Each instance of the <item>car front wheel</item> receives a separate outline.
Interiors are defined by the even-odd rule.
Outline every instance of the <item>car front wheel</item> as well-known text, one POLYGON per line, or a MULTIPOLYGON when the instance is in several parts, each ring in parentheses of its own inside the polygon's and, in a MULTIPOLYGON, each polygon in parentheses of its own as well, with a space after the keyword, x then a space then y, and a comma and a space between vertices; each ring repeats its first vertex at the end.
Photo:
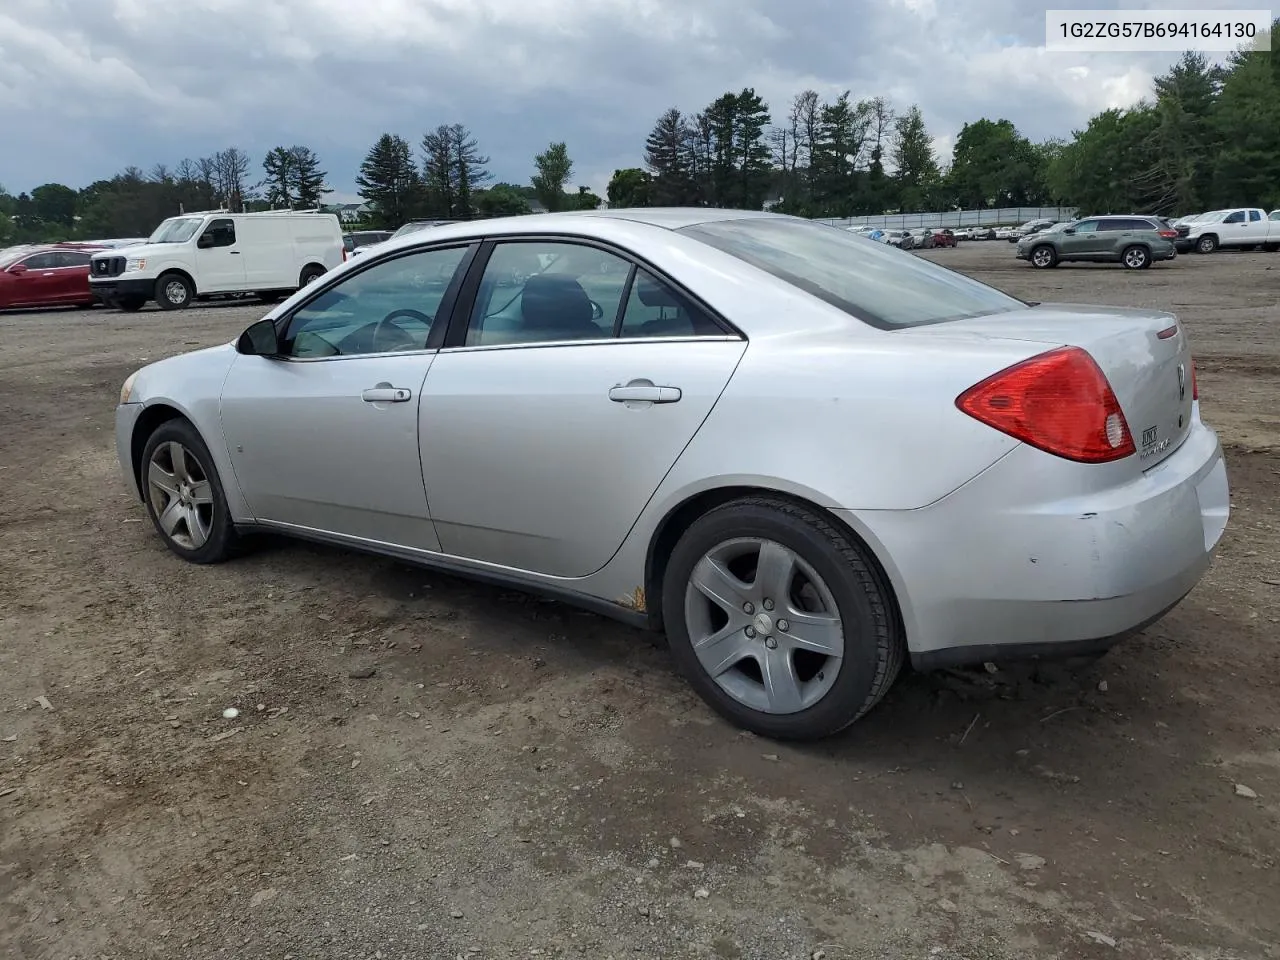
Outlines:
POLYGON ((224 490, 207 447, 194 427, 187 420, 175 419, 163 423, 150 436, 144 448, 140 479, 148 512, 155 527, 171 551, 189 562, 204 564, 219 562, 232 556, 238 544, 238 536, 228 510, 224 490))
POLYGON ((902 665, 905 648, 887 585, 862 546, 844 531, 809 508, 776 498, 743 498, 711 510, 691 525, 673 550, 664 576, 662 611, 673 656, 698 693, 721 715, 756 734, 779 739, 810 740, 836 734, 870 710, 891 686, 902 665))
POLYGON ((1050 268, 1056 266, 1058 259, 1056 252, 1051 245, 1042 245, 1036 247, 1032 252, 1030 258, 1033 265, 1038 268, 1050 268))

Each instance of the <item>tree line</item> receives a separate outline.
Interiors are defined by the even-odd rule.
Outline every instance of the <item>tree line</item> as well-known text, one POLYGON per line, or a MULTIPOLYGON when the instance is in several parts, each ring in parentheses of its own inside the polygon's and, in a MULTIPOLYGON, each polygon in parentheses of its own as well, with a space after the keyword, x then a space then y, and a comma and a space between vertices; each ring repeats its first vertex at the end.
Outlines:
MULTIPOLYGON (((1103 111, 1069 136, 1034 143, 1005 118, 981 118, 962 125, 949 158, 937 157, 919 106, 896 107, 883 97, 855 99, 850 91, 825 100, 814 90, 801 91, 777 113, 751 88, 725 93, 694 113, 674 106, 662 112, 643 144, 641 165, 615 171, 606 191, 610 207, 702 205, 772 210, 811 217, 1063 204, 1079 207, 1082 213, 1133 212, 1180 214, 1232 205, 1280 206, 1280 60, 1267 51, 1241 50, 1219 66, 1189 52, 1155 81, 1151 96, 1129 109, 1103 111)), ((0 188, 0 243, 85 237, 147 235, 161 219, 183 210, 315 208, 332 192, 318 155, 307 146, 272 147, 258 166, 238 147, 144 172, 135 166, 78 190, 52 182, 13 197, 0 188)), ((382 133, 361 162, 355 181, 372 212, 366 226, 393 228, 413 217, 459 219, 600 207, 604 202, 586 187, 572 187, 574 166, 564 142, 554 142, 533 158, 533 175, 525 185, 490 181, 489 160, 466 125, 440 124, 413 143, 396 133, 382 133)))
POLYGON ((1280 60, 1267 51, 1239 51, 1220 66, 1211 66, 1202 54, 1187 53, 1154 82, 1153 95, 1128 110, 1105 110, 1068 137, 1032 143, 1009 120, 983 118, 962 125, 948 163, 937 157, 919 107, 898 110, 883 97, 854 100, 850 91, 825 101, 812 89, 796 94, 778 117, 752 88, 725 94, 694 114, 672 106, 659 117, 644 145, 644 166, 616 171, 607 190, 611 206, 675 205, 762 208, 813 218, 1044 205, 1077 205, 1082 213, 1133 212, 1183 214, 1232 205, 1280 206, 1280 60))

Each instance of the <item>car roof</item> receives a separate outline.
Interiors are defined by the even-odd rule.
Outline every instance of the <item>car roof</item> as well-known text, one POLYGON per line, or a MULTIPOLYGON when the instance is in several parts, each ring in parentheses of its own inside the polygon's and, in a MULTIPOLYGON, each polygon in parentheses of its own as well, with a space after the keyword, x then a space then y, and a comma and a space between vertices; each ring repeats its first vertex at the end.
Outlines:
MULTIPOLYGON (((469 237, 546 233, 557 234, 592 233, 605 221, 618 221, 643 224, 651 227, 674 230, 703 223, 747 219, 761 219, 794 220, 798 218, 761 211, 748 211, 713 208, 633 208, 592 211, 573 211, 515 216, 439 224, 430 231, 429 242, 469 237)), ((378 248, 388 252, 422 245, 426 239, 421 231, 386 241, 378 248)))

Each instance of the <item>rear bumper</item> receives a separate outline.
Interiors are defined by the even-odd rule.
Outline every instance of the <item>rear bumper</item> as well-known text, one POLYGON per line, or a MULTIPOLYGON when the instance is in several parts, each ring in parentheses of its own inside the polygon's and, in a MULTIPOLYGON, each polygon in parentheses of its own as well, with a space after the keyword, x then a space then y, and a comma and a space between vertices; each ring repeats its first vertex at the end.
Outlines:
POLYGON ((913 664, 923 668, 1032 657, 1067 656, 1101 650, 1157 620, 1190 592, 1206 571, 1229 516, 1229 494, 1225 465, 1217 435, 1198 421, 1175 454, 1131 481, 1097 490, 1100 467, 1071 464, 1027 447, 1019 447, 970 483, 932 506, 913 511, 853 511, 850 525, 865 532, 886 567, 898 595, 913 664))
POLYGON ((151 300, 154 295, 154 281, 143 279, 104 279, 100 280, 91 278, 89 283, 90 291, 98 301, 108 304, 124 299, 151 300))

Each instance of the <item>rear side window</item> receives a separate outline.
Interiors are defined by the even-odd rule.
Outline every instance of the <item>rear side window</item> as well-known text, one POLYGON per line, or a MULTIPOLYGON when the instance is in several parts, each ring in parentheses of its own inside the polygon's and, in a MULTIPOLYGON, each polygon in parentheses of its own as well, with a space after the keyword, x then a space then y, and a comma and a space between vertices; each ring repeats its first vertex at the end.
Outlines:
POLYGON ((59 267, 87 267, 90 262, 90 258, 89 254, 72 251, 61 251, 57 253, 59 267))
POLYGON ((1249 216, 1250 222, 1254 222, 1261 221, 1262 217, 1260 211, 1256 210, 1249 210, 1249 216))
POLYGON ((1012 311, 1025 307, 1026 303, 961 274, 883 244, 860 238, 843 230, 798 219, 761 217, 719 221, 686 226, 679 231, 768 273, 874 327, 893 329, 1012 311))

